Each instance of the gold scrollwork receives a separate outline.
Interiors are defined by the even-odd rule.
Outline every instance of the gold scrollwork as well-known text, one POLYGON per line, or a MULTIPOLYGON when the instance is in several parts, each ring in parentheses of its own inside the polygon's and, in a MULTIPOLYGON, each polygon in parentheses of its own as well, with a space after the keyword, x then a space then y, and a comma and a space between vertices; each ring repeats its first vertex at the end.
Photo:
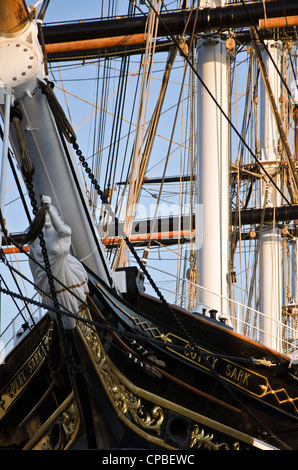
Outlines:
MULTIPOLYGON (((140 433, 145 432, 148 438, 156 439, 160 439, 162 432, 162 428, 165 422, 166 410, 161 404, 154 403, 150 399, 138 396, 138 389, 128 385, 128 381, 124 378, 119 370, 115 368, 106 355, 106 354, 97 334, 83 322, 78 321, 78 325, 95 360, 97 372, 114 408, 117 412, 118 416, 129 426, 134 426, 138 427, 140 433)), ((198 425, 194 424, 190 439, 189 448, 199 449, 200 448, 211 450, 230 450, 230 445, 226 443, 218 443, 214 442, 214 435, 210 433, 206 434, 204 429, 199 429, 198 425)), ((232 446, 232 450, 240 450, 240 444, 236 440, 232 446)), ((81 316, 88 318, 90 314, 88 310, 79 312, 81 316)), ((144 329, 149 326, 145 323, 142 324, 134 318, 135 323, 140 325, 144 329)), ((163 337, 165 341, 169 342, 170 338, 163 337)), ((153 331, 150 332, 155 336, 153 331)))
POLYGON ((11 379, 0 392, 0 420, 7 411, 19 397, 27 386, 28 384, 36 375, 45 361, 45 358, 50 349, 52 340, 53 330, 53 325, 52 321, 47 331, 42 340, 19 370, 15 373, 11 379))
POLYGON ((70 443, 78 428, 79 422, 79 414, 77 406, 75 402, 72 402, 68 409, 64 412, 61 415, 51 426, 46 434, 40 440, 34 447, 34 449, 47 450, 62 450, 66 448, 69 443, 70 443), (52 434, 55 433, 55 439, 53 439, 52 434))
POLYGON ((101 370, 101 374, 104 380, 114 405, 122 415, 142 428, 147 430, 154 431, 159 435, 161 434, 161 429, 164 419, 164 412, 160 406, 154 406, 150 411, 146 411, 144 406, 139 398, 126 388, 111 371, 106 368, 101 370))
MULTIPOLYGON (((145 408, 140 399, 125 387, 121 382, 118 377, 105 362, 106 357, 98 336, 94 330, 82 322, 78 321, 78 325, 98 365, 98 372, 105 384, 106 389, 109 393, 111 401, 124 418, 144 429, 156 432, 157 436, 161 434, 161 427, 164 420, 164 412, 160 406, 155 406, 149 411, 145 411, 145 408)), ((79 313, 80 318, 89 318, 89 312, 83 308, 79 313)))
MULTIPOLYGON (((199 449, 199 448, 203 447, 208 450, 230 450, 230 446, 226 443, 221 443, 221 444, 213 442, 214 436, 213 434, 205 434, 204 428, 200 430, 199 425, 194 425, 194 427, 191 434, 191 438, 189 448, 195 448, 199 449)), ((240 446, 238 442, 235 442, 233 446, 233 450, 239 450, 240 446)))
MULTIPOLYGON (((102 352, 102 348, 96 332, 86 323, 85 323, 78 321, 78 325, 82 332, 87 342, 87 343, 95 358, 97 363, 98 363, 103 360, 102 352)), ((90 315, 88 309, 84 307, 79 311, 78 316, 85 319, 90 319, 90 315)))

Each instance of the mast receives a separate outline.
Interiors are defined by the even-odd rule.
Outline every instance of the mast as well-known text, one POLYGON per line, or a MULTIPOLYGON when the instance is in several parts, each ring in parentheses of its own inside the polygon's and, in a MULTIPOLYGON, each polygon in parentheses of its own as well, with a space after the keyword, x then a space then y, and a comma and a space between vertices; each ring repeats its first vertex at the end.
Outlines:
MULTIPOLYGON (((261 236, 260 265, 260 278, 261 282, 260 301, 260 309, 264 314, 262 321, 263 341, 267 346, 277 349, 278 345, 276 343, 278 337, 276 329, 281 316, 281 231, 273 220, 273 224, 264 224, 261 236)), ((278 164, 280 157, 278 150, 278 132, 264 80, 261 80, 261 99, 260 142, 262 164, 266 167, 266 170, 278 187, 280 187, 280 178, 278 172, 278 164)), ((272 61, 266 49, 262 48, 262 55, 267 75, 271 85, 271 89, 276 102, 281 95, 281 81, 274 64, 279 68, 281 59, 281 44, 274 41, 268 41, 266 45, 273 60, 272 61)), ((275 187, 264 177, 261 184, 261 198, 263 207, 276 207, 280 205, 279 196, 275 187)))
MULTIPOLYGON (((294 332, 294 343, 297 347, 298 329, 298 238, 294 237, 291 244, 291 250, 293 262, 292 265, 292 281, 291 285, 292 297, 292 305, 288 306, 288 308, 291 312, 294 332)), ((294 159, 297 164, 298 158, 298 110, 297 106, 294 110, 294 159)), ((296 106, 298 105, 298 80, 296 77, 295 86, 294 98, 296 106)), ((295 74, 297 78, 298 62, 297 51, 295 57, 295 74)), ((295 227, 297 227, 298 221, 295 219, 295 227)))
MULTIPOLYGON (((227 298, 228 290, 228 213, 229 208, 228 171, 228 136, 229 132, 228 123, 217 105, 199 81, 198 86, 198 133, 197 137, 198 159, 198 202, 196 218, 199 228, 197 236, 198 242, 197 258, 198 284, 205 289, 201 301, 208 308, 216 309, 220 312, 227 311, 222 299, 227 298)), ((198 73, 224 112, 228 115, 228 53, 224 42, 218 38, 203 38, 197 44, 198 73)), ((213 0, 212 7, 223 5, 223 0, 213 0)), ((210 5, 208 1, 204 1, 202 6, 210 5)))
POLYGON ((11 35, 15 35, 28 26, 30 19, 30 13, 25 2, 22 0, 2 0, 1 3, 0 29, 1 34, 11 35))

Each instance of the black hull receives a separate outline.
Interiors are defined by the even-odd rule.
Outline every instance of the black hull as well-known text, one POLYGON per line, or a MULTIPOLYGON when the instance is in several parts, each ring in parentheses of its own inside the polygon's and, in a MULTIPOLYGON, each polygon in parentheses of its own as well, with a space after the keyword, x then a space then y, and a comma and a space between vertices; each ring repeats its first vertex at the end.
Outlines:
POLYGON ((87 306, 80 313, 77 329, 66 337, 70 348, 65 351, 55 323, 46 317, 15 348, 1 367, 0 410, 0 448, 37 449, 58 449, 119 448, 132 449, 209 450, 268 449, 298 449, 297 429, 298 387, 295 371, 288 358, 246 339, 219 323, 164 304, 145 294, 134 295, 134 306, 121 298, 96 279, 90 276, 90 294, 87 306))
MULTIPOLYGON (((279 448, 288 448, 297 449, 298 444, 296 431, 298 395, 297 378, 288 358, 245 338, 217 322, 187 312, 173 306, 169 309, 161 302, 142 293, 138 298, 138 308, 133 308, 118 298, 113 297, 113 293, 101 284, 97 282, 98 291, 92 293, 102 315, 118 330, 109 348, 108 356, 127 378, 138 387, 180 406, 232 429, 268 443, 279 448), (125 342, 128 349, 120 348, 121 341, 125 342), (198 349, 192 349, 190 338, 196 346, 198 349), (143 350, 151 350, 143 357, 143 350)), ((189 439, 185 438, 180 441, 180 448, 189 448, 189 439)))

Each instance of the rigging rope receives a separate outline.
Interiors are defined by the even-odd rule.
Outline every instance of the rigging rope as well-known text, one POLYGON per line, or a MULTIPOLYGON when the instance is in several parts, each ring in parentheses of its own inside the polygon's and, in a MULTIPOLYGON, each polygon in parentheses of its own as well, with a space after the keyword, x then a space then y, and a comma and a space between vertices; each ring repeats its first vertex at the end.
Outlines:
POLYGON ((292 95, 292 93, 287 84, 272 56, 261 34, 259 29, 249 11, 246 7, 245 1, 241 0, 241 3, 244 8, 247 15, 249 17, 252 24, 255 32, 267 53, 275 68, 284 86, 287 91, 288 95, 296 109, 297 105, 292 95))
MULTIPOLYGON (((119 145, 122 125, 122 119, 124 111, 125 101, 126 96, 127 78, 127 74, 129 63, 126 56, 121 59, 121 66, 119 78, 119 83, 117 88, 116 101, 113 123, 109 150, 108 161, 110 161, 109 168, 108 177, 107 181, 105 185, 105 190, 110 190, 111 186, 113 188, 114 184, 115 174, 114 176, 112 186, 111 184, 112 172, 115 156, 116 145, 117 143, 116 161, 117 163, 119 145)), ((111 196, 110 201, 111 203, 111 196)))
MULTIPOLYGON (((134 255, 136 260, 162 302, 173 315, 176 321, 180 326, 182 330, 186 335, 193 347, 196 348, 196 343, 184 326, 178 317, 173 311, 166 301, 138 256, 125 234, 123 234, 125 237, 125 241, 134 255)), ((290 448, 285 443, 276 436, 274 434, 271 430, 267 429, 261 421, 252 413, 250 409, 245 406, 239 398, 221 378, 217 372, 216 372, 203 355, 201 355, 208 367, 211 373, 221 382, 225 389, 229 391, 230 395, 233 396, 236 401, 239 402, 245 411, 273 438, 286 448, 290 448)), ((252 155, 254 159, 258 162, 258 159, 243 139, 236 128, 222 108, 218 103, 206 85, 199 76, 193 65, 180 46, 176 38, 171 33, 165 23, 163 22, 173 40, 183 56, 195 72, 200 81, 212 99, 221 111, 222 115, 226 118, 233 129, 252 155)), ((282 195, 285 200, 291 205, 287 199, 277 186, 265 169, 264 171, 276 188, 282 195)), ((153 6, 151 2, 148 0, 149 5, 159 19, 162 20, 159 14, 153 6)))
MULTIPOLYGON (((270 175, 266 170, 255 154, 243 138, 238 130, 229 117, 222 108, 215 98, 194 67, 190 60, 185 53, 181 48, 174 34, 172 34, 169 28, 162 18, 154 8, 149 0, 147 0, 150 6, 155 12, 155 13, 160 19, 168 33, 168 34, 179 49, 181 54, 193 70, 198 79, 210 97, 214 102, 222 114, 229 124, 231 128, 239 138, 254 160, 260 167, 264 173, 288 205, 292 206, 291 202, 287 198, 276 184, 270 175)), ((298 219, 298 213, 297 216, 298 219)))
MULTIPOLYGON (((146 46, 142 78, 138 112, 137 125, 132 154, 132 162, 129 179, 130 183, 129 187, 127 204, 128 212, 125 219, 124 230, 127 235, 130 236, 133 218, 136 208, 137 201, 139 196, 138 180, 141 167, 145 165, 142 160, 141 151, 145 137, 145 125, 148 107, 149 97, 149 92, 151 84, 152 70, 152 63, 155 51, 155 47, 157 34, 158 18, 149 10, 148 21, 146 25, 147 33, 146 46)), ((116 267, 125 265, 127 261, 126 243, 121 239, 117 255, 116 267)), ((158 5, 158 10, 160 7, 160 0, 154 0, 158 5)), ((144 157, 147 161, 148 154, 144 157)))

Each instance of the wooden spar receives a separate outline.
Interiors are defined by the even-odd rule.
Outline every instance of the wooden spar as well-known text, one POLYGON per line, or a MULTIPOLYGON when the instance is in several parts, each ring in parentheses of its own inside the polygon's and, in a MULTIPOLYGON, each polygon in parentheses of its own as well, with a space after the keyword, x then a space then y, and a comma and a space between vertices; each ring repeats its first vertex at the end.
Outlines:
POLYGON ((260 19, 259 22, 259 29, 269 29, 280 28, 298 26, 298 15, 294 15, 294 16, 271 18, 260 19))
MULTIPOLYGON (((138 42, 138 35, 144 35, 148 18, 144 15, 132 17, 122 16, 122 17, 99 20, 74 22, 56 25, 42 25, 42 32, 46 46, 47 58, 49 62, 59 60, 70 60, 78 56, 97 56, 103 49, 114 47, 114 54, 123 53, 123 47, 127 47, 126 53, 133 54, 139 45, 144 45, 145 37, 138 42), (130 38, 128 42, 120 43, 105 42, 119 38, 130 38), (104 45, 100 40, 104 40, 104 45)), ((177 36, 183 32, 187 35, 194 32, 199 33, 214 31, 224 31, 251 26, 252 19, 256 24, 264 19, 266 11, 266 21, 280 17, 280 1, 265 0, 261 2, 246 3, 245 8, 239 3, 216 7, 210 7, 195 9, 191 12, 189 9, 173 12, 168 12, 160 15, 161 19, 157 33, 158 38, 168 38, 164 45, 158 51, 168 50, 169 38, 171 34, 177 36), (188 25, 185 32, 185 18, 189 18, 188 25)), ((298 16, 298 5, 297 0, 287 0, 283 6, 283 12, 286 18, 294 18, 293 14, 298 16)), ((271 34, 268 28, 266 34, 271 34)), ((288 23, 284 26, 291 27, 288 23)))
MULTIPOLYGON (((174 239, 185 238, 189 239, 195 237, 195 230, 179 230, 177 231, 161 232, 153 233, 151 237, 153 241, 154 240, 159 240, 174 239)), ((129 238, 130 242, 135 243, 147 241, 151 238, 149 233, 145 234, 131 235, 129 238)), ((115 236, 117 237, 107 237, 102 240, 103 244, 107 246, 115 246, 121 241, 121 237, 115 236)), ((4 254, 10 254, 19 253, 22 251, 17 247, 13 246, 9 246, 1 249, 4 254)), ((29 246, 23 246, 22 248, 25 252, 29 252, 29 246)))
MULTIPOLYGON (((209 7, 193 9, 192 13, 190 9, 173 12, 164 13, 160 15, 161 19, 156 37, 168 37, 170 32, 175 35, 184 34, 200 33, 220 30, 223 31, 232 28, 241 28, 251 26, 252 19, 256 24, 265 17, 270 18, 280 17, 281 8, 283 14, 287 17, 292 17, 292 15, 298 15, 298 5, 297 0, 287 0, 281 5, 280 0, 272 1, 268 1, 256 2, 246 2, 245 9, 241 3, 230 4, 222 7, 209 7), (186 18, 188 19, 186 31, 184 31, 186 18)), ((114 37, 120 35, 127 35, 144 33, 148 19, 146 15, 141 16, 113 18, 107 20, 81 21, 74 23, 68 23, 56 25, 44 25, 42 28, 46 44, 66 42, 87 39, 114 37)))
MULTIPOLYGON (((10 246, 8 247, 2 249, 2 250, 4 254, 9 254, 20 253, 21 251, 20 249, 14 246, 10 246)), ((26 252, 29 252, 29 247, 27 246, 23 246, 23 250, 26 252)))
POLYGON ((0 34, 14 34, 22 30, 29 23, 30 19, 30 14, 26 4, 24 0, 0 0, 0 7, 1 11, 0 20, 0 34))
MULTIPOLYGON (((176 238, 174 239, 183 238, 189 238, 195 236, 195 230, 178 230, 180 231, 162 232, 153 233, 151 237, 149 233, 145 234, 131 235, 129 238, 130 242, 137 243, 143 241, 147 241, 151 238, 153 240, 162 240, 176 238)), ((120 237, 108 237, 103 240, 103 242, 106 246, 118 244, 123 238, 119 236, 120 237)))
MULTIPOLYGON (((241 226, 255 225, 260 224, 262 220, 267 223, 277 222, 288 221, 296 221, 298 217, 298 205, 293 204, 292 206, 283 206, 275 208, 270 207, 255 209, 245 209, 241 211, 241 226)), ((180 216, 168 218, 158 218, 156 222, 157 226, 169 227, 169 230, 160 230, 152 234, 152 240, 160 240, 164 242, 171 240, 185 239, 189 240, 195 236, 195 229, 189 229, 189 215, 184 217, 180 216), (178 221, 181 229, 175 229, 178 225, 178 221)), ((150 229, 152 221, 150 219, 145 220, 140 232, 132 234, 129 238, 131 242, 136 244, 148 241, 150 237, 150 229)), ((122 239, 119 235, 108 237, 102 237, 102 242, 107 246, 113 247, 122 239)), ((4 236, 2 243, 2 249, 5 254, 14 253, 19 253, 20 251, 17 247, 11 246, 7 246, 7 241, 4 236)), ((232 211, 232 226, 238 227, 239 223, 234 211, 232 211)), ((21 237, 14 233, 13 237, 17 243, 21 243, 21 237)), ((192 225, 195 226, 195 216, 193 214, 192 225)), ((24 251, 29 251, 29 247, 23 246, 24 251)), ((111 231, 116 230, 115 226, 111 226, 111 231)), ((136 227, 138 224, 136 220, 136 227)))
POLYGON ((147 33, 140 33, 140 34, 121 36, 84 40, 49 44, 45 46, 47 54, 62 53, 68 52, 89 50, 96 49, 102 49, 114 47, 142 44, 146 42, 147 37, 147 33))
MULTIPOLYGON (((262 220, 267 223, 277 222, 288 221, 296 221, 298 216, 298 205, 284 206, 275 208, 270 207, 257 209, 246 209, 241 211, 241 226, 247 226, 260 224, 262 220)), ((154 232, 152 235, 152 240, 159 240, 163 242, 170 240, 186 239, 189 240, 195 236, 195 229, 184 228, 175 230, 175 227, 178 227, 178 222, 181 227, 189 227, 189 215, 184 218, 183 216, 172 217, 171 220, 168 218, 157 219, 157 225, 166 226, 170 228, 167 230, 154 232)), ((134 233, 128 238, 131 242, 136 244, 148 241, 150 237, 151 220, 149 218, 143 225, 140 233, 134 233)), ((119 235, 108 237, 102 237, 102 242, 107 246, 113 247, 122 239, 119 235)), ((20 251, 17 247, 11 246, 7 246, 7 240, 3 237, 2 244, 2 249, 5 254, 14 253, 19 253, 20 251)), ((235 213, 233 210, 232 215, 232 226, 238 227, 238 221, 235 217, 235 213)), ((17 243, 21 243, 21 238, 16 233, 13 237, 17 243)), ((193 215, 192 225, 195 226, 195 215, 193 215)), ((29 251, 28 246, 23 246, 24 251, 29 251)), ((112 225, 111 230, 117 230, 112 225)))

